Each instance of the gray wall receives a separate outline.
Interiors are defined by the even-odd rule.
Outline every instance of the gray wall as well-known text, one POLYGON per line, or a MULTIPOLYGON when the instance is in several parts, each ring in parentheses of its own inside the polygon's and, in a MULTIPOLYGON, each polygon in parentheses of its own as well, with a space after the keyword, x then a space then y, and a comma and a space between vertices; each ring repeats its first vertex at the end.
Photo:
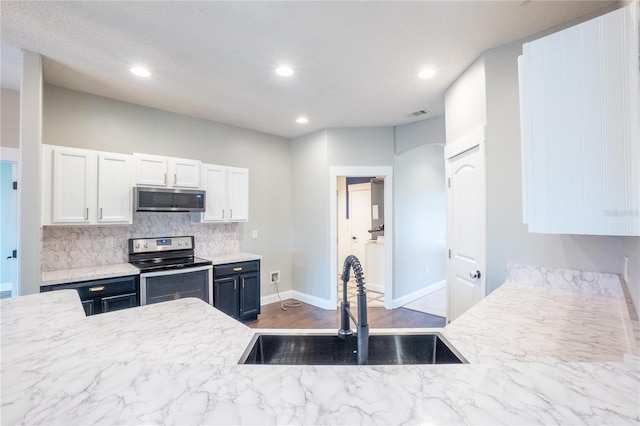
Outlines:
POLYGON ((292 140, 293 218, 294 251, 293 257, 295 289, 312 297, 316 297, 325 301, 329 301, 331 285, 337 285, 337 279, 329 275, 329 224, 330 220, 329 201, 329 167, 338 166, 393 166, 393 127, 378 127, 376 128, 332 128, 301 137, 292 140))
POLYGON ((327 160, 327 132, 325 130, 296 138, 292 142, 292 165, 293 245, 293 278, 296 290, 302 293, 326 300, 330 299, 329 254, 329 209, 328 205, 329 179, 327 160))
MULTIPOLYGON (((136 152, 196 159, 208 163, 248 168, 250 175, 250 202, 249 222, 239 224, 240 250, 263 255, 262 268, 262 283, 268 283, 268 272, 277 270, 281 272, 281 290, 289 290, 292 284, 291 247, 291 223, 292 219, 291 188, 291 158, 290 143, 288 139, 227 125, 127 103, 53 86, 47 84, 44 89, 43 116, 43 143, 113 152, 130 153, 136 152), (258 230, 258 239, 252 239, 252 230, 258 230)), ((272 294, 276 290, 272 286, 262 285, 262 295, 272 294)))
MULTIPOLYGON (((443 136, 439 144, 431 143, 411 143, 406 139, 407 133, 396 131, 396 143, 400 142, 404 145, 413 147, 405 150, 395 156, 394 177, 394 210, 395 230, 394 253, 394 298, 398 298, 420 290, 430 285, 446 279, 446 199, 443 136)), ((432 136, 428 134, 411 134, 413 141, 429 141, 432 136)), ((441 125, 439 132, 444 134, 444 121, 435 118, 441 125)))
POLYGON ((0 97, 0 146, 15 148, 19 148, 19 128, 20 106, 20 93, 14 90, 3 88, 1 88, 0 97))
POLYGON ((420 145, 437 143, 444 144, 446 139, 445 134, 445 118, 444 115, 396 127, 394 127, 395 142, 395 153, 399 154, 407 150, 420 145))
POLYGON ((487 294, 504 283, 504 268, 507 263, 518 263, 601 272, 622 273, 622 242, 621 237, 529 234, 522 220, 521 156, 520 147, 519 106, 517 59, 522 43, 518 42, 486 51, 445 93, 447 142, 454 140, 486 121, 487 129, 487 282, 487 294))
POLYGON ((20 295, 35 293, 39 292, 40 274, 40 259, 42 230, 41 223, 41 196, 25 196, 20 194, 41 194, 42 182, 41 178, 42 116, 43 79, 42 57, 38 54, 24 50, 20 97, 20 170, 19 186, 18 252, 19 271, 18 276, 20 295))
MULTIPOLYGON (((445 117, 446 139, 447 143, 452 142, 462 137, 478 127, 487 124, 485 73, 484 56, 481 56, 469 66, 469 68, 445 91, 445 117)), ((513 114, 517 115, 517 109, 513 114)))

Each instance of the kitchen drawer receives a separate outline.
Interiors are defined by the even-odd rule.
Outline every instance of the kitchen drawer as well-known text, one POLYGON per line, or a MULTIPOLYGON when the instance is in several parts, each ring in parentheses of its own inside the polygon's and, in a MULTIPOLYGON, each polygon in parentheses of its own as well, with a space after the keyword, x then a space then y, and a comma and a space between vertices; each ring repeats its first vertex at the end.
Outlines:
POLYGON ((43 287, 41 291, 46 291, 66 289, 76 289, 81 299, 84 300, 90 298, 117 295, 128 293, 137 293, 136 284, 137 276, 127 276, 125 277, 120 277, 71 283, 67 284, 61 284, 43 287))
POLYGON ((125 276, 101 279, 44 286, 41 287, 40 292, 46 292, 67 289, 72 289, 77 291, 81 300, 84 311, 87 316, 133 307, 139 305, 139 275, 131 275, 125 276))
POLYGON ((100 300, 102 307, 102 313, 110 312, 134 307, 138 305, 136 292, 127 294, 105 297, 100 300))
POLYGON ((214 266, 214 278, 224 277, 225 276, 242 274, 250 272, 254 272, 259 271, 260 262, 256 260, 257 261, 251 261, 234 263, 214 266))

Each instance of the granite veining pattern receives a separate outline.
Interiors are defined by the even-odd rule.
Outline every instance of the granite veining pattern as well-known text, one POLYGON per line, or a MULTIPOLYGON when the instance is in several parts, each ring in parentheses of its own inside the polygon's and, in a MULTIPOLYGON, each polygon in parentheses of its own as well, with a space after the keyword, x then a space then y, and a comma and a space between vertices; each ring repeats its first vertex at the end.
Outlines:
POLYGON ((128 263, 122 263, 120 264, 106 265, 75 268, 43 272, 41 275, 41 286, 98 279, 134 275, 139 274, 139 270, 128 263))
POLYGON ((2 336, 1 384, 2 424, 399 424, 638 424, 640 420, 640 363, 637 356, 625 355, 623 343, 606 335, 614 327, 615 307, 602 301, 615 302, 619 299, 507 283, 444 329, 445 337, 472 363, 467 365, 409 366, 255 366, 236 364, 254 331, 197 299, 182 299, 85 318, 79 300, 74 291, 51 292, 0 301, 2 336), (570 344, 554 356, 547 341, 570 344), (569 304, 582 319, 575 322, 564 313, 569 304), (474 330, 464 329, 479 321, 474 330), (515 320, 528 304, 521 319, 515 320), (595 312, 585 321, 588 310, 595 312), (584 354, 591 342, 590 355, 584 354))
POLYGON ((151 304, 136 308, 87 317, 98 348, 104 358, 114 361, 128 362, 134 360, 149 362, 194 363, 199 365, 218 364, 235 364, 253 336, 253 331, 227 315, 223 315, 206 303, 196 298, 185 298, 166 303, 151 304))
POLYGON ((506 269, 506 282, 517 282, 523 285, 532 285, 537 287, 596 295, 608 296, 620 298, 624 296, 618 275, 611 274, 552 268, 515 264, 507 264, 506 269))
POLYGON ((87 226, 75 227, 43 226, 41 264, 42 272, 65 269, 125 263, 128 261, 127 244, 128 239, 165 236, 195 235, 195 252, 216 255, 239 252, 239 236, 238 223, 218 223, 212 224, 192 223, 190 213, 134 213, 132 226, 87 226))
POLYGON ((468 356, 469 362, 501 362, 510 361, 531 362, 578 361, 582 362, 605 361, 622 361, 624 353, 634 353, 635 342, 631 340, 627 329, 631 327, 624 299, 620 299, 573 292, 550 290, 546 288, 507 282, 494 292, 498 297, 488 297, 444 328, 443 333, 456 348, 468 356))
POLYGON ((236 253, 226 253, 222 254, 208 253, 196 253, 196 256, 211 260, 213 265, 217 265, 230 263, 241 262, 256 260, 260 260, 263 256, 255 254, 240 252, 236 253))

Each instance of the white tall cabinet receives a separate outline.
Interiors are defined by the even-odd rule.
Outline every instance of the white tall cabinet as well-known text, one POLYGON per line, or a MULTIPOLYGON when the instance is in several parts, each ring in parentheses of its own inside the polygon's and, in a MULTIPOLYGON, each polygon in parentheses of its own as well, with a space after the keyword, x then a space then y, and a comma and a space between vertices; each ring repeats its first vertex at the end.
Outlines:
POLYGON ((205 213, 193 214, 194 220, 204 222, 243 222, 248 221, 248 214, 249 174, 248 169, 207 164, 203 164, 201 171, 202 179, 200 187, 206 191, 206 208, 205 213))
POLYGON ((640 235, 640 74, 638 36, 638 5, 632 4, 626 7, 524 45, 519 63, 520 79, 524 205, 523 215, 530 232, 545 233, 610 235, 640 235))
POLYGON ((120 154, 46 145, 43 145, 43 208, 42 221, 43 225, 131 224, 132 220, 131 192, 132 184, 131 174, 132 166, 130 155, 120 154))

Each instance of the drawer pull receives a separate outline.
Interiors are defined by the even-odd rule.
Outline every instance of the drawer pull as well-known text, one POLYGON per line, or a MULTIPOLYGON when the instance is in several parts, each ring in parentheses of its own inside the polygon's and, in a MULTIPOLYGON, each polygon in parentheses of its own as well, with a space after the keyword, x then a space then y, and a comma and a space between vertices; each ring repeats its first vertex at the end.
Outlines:
POLYGON ((233 271, 239 272, 237 271, 241 271, 244 269, 241 267, 235 267, 237 268, 233 268, 233 271))
POLYGON ((96 286, 98 287, 93 287, 89 288, 89 291, 92 292, 101 291, 105 289, 105 287, 103 286, 96 286))
POLYGON ((174 174, 174 185, 177 185, 177 174, 174 174))
POLYGON ((88 220, 89 218, 89 210, 88 206, 85 210, 85 220, 88 220))

